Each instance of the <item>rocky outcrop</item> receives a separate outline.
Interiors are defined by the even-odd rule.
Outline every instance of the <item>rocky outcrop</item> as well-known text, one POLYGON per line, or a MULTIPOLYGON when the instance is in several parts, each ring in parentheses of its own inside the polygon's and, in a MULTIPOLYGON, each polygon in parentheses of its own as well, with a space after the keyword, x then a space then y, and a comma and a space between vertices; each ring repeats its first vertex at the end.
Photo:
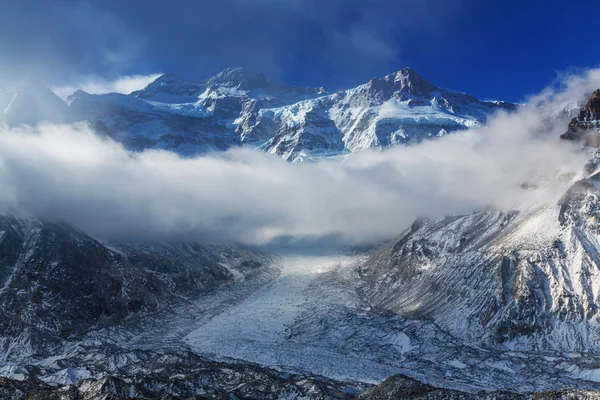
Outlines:
POLYGON ((131 366, 127 374, 81 379, 77 383, 64 385, 48 384, 37 378, 34 374, 24 377, 19 381, 0 377, 0 395, 1 399, 28 400, 48 399, 73 400, 88 400, 163 399, 332 399, 352 399, 369 386, 359 383, 334 381, 323 377, 280 372, 250 364, 230 364, 207 361, 191 353, 175 354, 161 354, 154 353, 142 355, 144 360, 137 365, 131 366))
POLYGON ((565 140, 570 140, 581 141, 589 146, 596 147, 600 146, 600 89, 593 92, 584 108, 582 108, 578 116, 572 119, 567 131, 560 137, 565 140))
POLYGON ((254 365, 228 364, 204 361, 194 357, 186 358, 166 355, 161 357, 162 367, 145 376, 111 376, 95 379, 85 379, 70 385, 49 385, 33 376, 20 381, 0 377, 0 397, 9 400, 108 400, 146 399, 290 399, 321 400, 350 399, 365 400, 543 400, 549 399, 590 400, 600 399, 600 392, 566 389, 523 394, 499 391, 473 393, 431 386, 402 375, 395 375, 369 389, 368 385, 352 382, 340 382, 317 376, 281 373, 254 365))

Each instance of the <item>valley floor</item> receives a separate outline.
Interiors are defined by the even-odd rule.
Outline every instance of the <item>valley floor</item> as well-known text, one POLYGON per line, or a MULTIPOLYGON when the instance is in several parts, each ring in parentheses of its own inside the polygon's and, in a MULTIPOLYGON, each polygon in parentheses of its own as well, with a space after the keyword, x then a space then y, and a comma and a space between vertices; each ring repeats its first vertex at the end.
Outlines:
MULTIPOLYGON (((241 359, 273 367, 292 368, 343 380, 356 380, 376 383, 399 371, 396 367, 380 361, 358 351, 350 351, 335 346, 317 339, 314 343, 310 337, 303 337, 305 328, 321 330, 336 329, 328 326, 327 317, 342 309, 358 307, 359 301, 355 292, 341 281, 334 279, 336 275, 349 272, 358 260, 351 257, 287 257, 282 260, 282 272, 281 276, 236 306, 215 317, 209 322, 194 330, 183 339, 195 352, 211 355, 220 359, 227 358, 241 359)), ((410 346, 410 340, 405 336, 401 341, 400 346, 410 346)))
MULTIPOLYGON (((69 343, 62 354, 39 360, 34 364, 48 371, 42 379, 52 383, 67 384, 83 378, 114 374, 131 373, 127 364, 141 363, 135 352, 152 351, 165 353, 189 350, 209 360, 256 363, 286 372, 319 375, 338 380, 377 383, 392 375, 400 373, 435 386, 473 392, 498 389, 525 392, 557 388, 576 388, 600 389, 600 384, 583 380, 593 378, 595 359, 576 355, 527 354, 516 352, 485 349, 460 343, 430 322, 409 320, 372 309, 362 300, 356 266, 365 258, 360 256, 284 256, 278 258, 279 271, 269 270, 247 281, 239 280, 235 285, 193 301, 185 301, 180 307, 148 316, 128 319, 122 324, 106 329, 91 331, 82 340, 69 343)), ((17 376, 20 370, 9 365, 0 370, 0 375, 17 376)))

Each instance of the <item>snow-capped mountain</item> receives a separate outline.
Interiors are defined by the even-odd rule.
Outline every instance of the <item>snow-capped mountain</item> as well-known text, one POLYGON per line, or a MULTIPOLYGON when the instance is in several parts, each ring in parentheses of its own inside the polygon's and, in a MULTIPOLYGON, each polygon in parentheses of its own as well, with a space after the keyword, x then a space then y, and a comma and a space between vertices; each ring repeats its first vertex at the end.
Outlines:
POLYGON ((515 104, 499 102, 482 102, 469 95, 436 87, 412 69, 406 68, 382 78, 377 78, 355 88, 282 107, 260 109, 254 123, 241 124, 242 141, 257 138, 256 142, 267 136, 272 137, 260 145, 266 151, 279 155, 288 160, 297 161, 318 156, 333 156, 368 149, 380 149, 397 144, 415 143, 427 138, 438 137, 451 132, 479 126, 491 114, 499 110, 511 110, 515 108, 515 104))
POLYGON ((67 99, 68 106, 47 89, 39 87, 4 92, 0 97, 0 105, 5 108, 2 121, 10 125, 31 124, 45 120, 53 122, 86 121, 100 134, 110 136, 134 151, 149 149, 168 149, 187 156, 238 146, 256 147, 294 162, 315 158, 337 156, 366 149, 381 149, 392 145, 412 143, 480 125, 490 115, 500 110, 512 110, 516 106, 510 103, 480 101, 470 95, 436 87, 409 67, 351 89, 332 93, 322 88, 305 88, 280 84, 260 73, 251 73, 241 68, 226 70, 205 81, 189 81, 171 74, 164 74, 143 89, 127 95, 114 93, 99 95, 78 91, 67 99))
POLYGON ((187 81, 170 74, 163 75, 144 89, 128 95, 114 94, 90 95, 80 90, 68 98, 74 120, 88 120, 98 132, 110 136, 136 151, 152 148, 173 150, 182 155, 195 155, 214 150, 225 150, 233 146, 245 145, 258 146, 256 140, 242 140, 237 130, 242 120, 251 123, 257 111, 263 107, 275 107, 322 95, 325 90, 280 85, 261 74, 252 74, 240 68, 226 70, 205 81, 199 82, 187 81))
POLYGON ((562 139, 569 140, 582 140, 588 145, 596 147, 600 146, 600 88, 592 94, 587 103, 580 111, 578 115, 571 120, 567 132, 560 136, 562 139))
POLYGON ((306 158, 333 156, 364 149, 379 149, 399 143, 410 143, 479 125, 494 111, 514 109, 514 104, 498 102, 482 102, 465 94, 438 88, 408 68, 349 90, 331 94, 322 88, 304 88, 280 85, 261 74, 252 74, 240 68, 226 70, 205 81, 199 82, 186 81, 171 74, 163 75, 144 89, 127 96, 114 94, 94 96, 79 92, 70 97, 69 101, 76 118, 90 121, 96 129, 113 137, 135 150, 150 148, 166 148, 187 155, 197 154, 209 150, 220 150, 239 145, 257 147, 291 161, 301 161, 306 158))
MULTIPOLYGON (((557 204, 512 212, 487 211, 435 220, 419 220, 364 265, 361 271, 365 281, 364 290, 372 304, 411 318, 431 320, 455 337, 482 347, 541 351, 580 352, 595 354, 600 353, 600 235, 598 227, 600 216, 600 180, 590 167, 592 175, 573 184, 557 204)), ((585 139, 597 129, 595 124, 586 122, 595 111, 596 91, 587 106, 570 125, 570 133, 576 125, 578 136, 563 135, 563 139, 585 139)))

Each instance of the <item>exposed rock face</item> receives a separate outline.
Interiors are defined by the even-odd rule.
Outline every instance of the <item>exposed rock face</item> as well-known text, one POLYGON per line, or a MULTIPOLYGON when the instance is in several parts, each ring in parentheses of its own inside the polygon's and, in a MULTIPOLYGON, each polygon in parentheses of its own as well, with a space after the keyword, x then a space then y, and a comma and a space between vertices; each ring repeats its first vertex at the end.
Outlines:
POLYGON ((600 89, 596 89, 591 96, 584 108, 580 111, 579 115, 571 120, 567 132, 560 136, 562 139, 569 140, 581 140, 587 145, 595 147, 600 146, 600 89))
POLYGON ((33 354, 59 345, 61 341, 95 326, 110 325, 134 313, 147 312, 170 306, 183 299, 209 292, 222 285, 232 283, 236 280, 232 271, 249 276, 268 266, 268 259, 245 250, 222 246, 212 246, 189 243, 142 245, 138 244, 113 244, 109 247, 84 234, 64 225, 45 221, 25 219, 3 213, 0 217, 0 326, 0 346, 4 359, 33 354))

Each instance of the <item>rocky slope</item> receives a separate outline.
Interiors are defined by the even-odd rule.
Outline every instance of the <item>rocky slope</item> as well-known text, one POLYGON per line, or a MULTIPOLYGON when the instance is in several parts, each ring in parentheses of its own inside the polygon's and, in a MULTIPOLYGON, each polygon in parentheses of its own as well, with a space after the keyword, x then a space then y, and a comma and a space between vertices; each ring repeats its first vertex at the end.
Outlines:
POLYGON ((166 399, 351 399, 366 389, 366 385, 358 383, 344 383, 317 376, 313 376, 280 372, 250 364, 228 364, 208 361, 192 353, 179 353, 163 354, 137 351, 126 355, 134 360, 117 376, 105 376, 97 379, 83 377, 74 384, 48 384, 37 378, 35 367, 22 368, 24 374, 18 379, 0 378, 0 395, 1 399, 28 400, 46 399, 77 400, 166 399))
MULTIPOLYGON (((389 310, 409 318, 430 320, 455 337, 483 347, 527 351, 553 351, 597 354, 600 350, 600 249, 600 233, 597 222, 600 217, 600 182, 596 174, 573 184, 557 204, 509 212, 487 210, 468 215, 453 216, 437 220, 418 220, 413 226, 384 248, 362 267, 361 272, 365 281, 364 290, 372 305, 389 310)), ((586 122, 592 113, 597 91, 581 114, 586 122)))
POLYGON ((76 337, 92 327, 108 326, 132 315, 159 310, 230 284, 270 267, 268 257, 235 247, 204 245, 195 243, 143 244, 122 243, 103 244, 83 233, 61 224, 3 214, 0 217, 0 325, 0 352, 2 360, 19 359, 59 351, 64 341, 76 337))
POLYGON ((515 104, 500 102, 484 102, 466 94, 437 87, 409 67, 381 78, 375 78, 355 88, 330 94, 323 88, 306 88, 282 85, 259 73, 251 73, 241 68, 226 70, 205 81, 189 81, 170 74, 161 76, 145 88, 129 95, 117 94, 92 95, 79 90, 68 98, 68 106, 47 89, 30 87, 0 93, 0 105, 5 108, 5 116, 0 121, 10 125, 31 124, 44 120, 53 122, 88 121, 98 133, 114 138, 131 150, 166 149, 187 156, 238 146, 259 148, 295 162, 316 158, 337 156, 365 149, 381 149, 392 145, 412 143, 479 125, 490 115, 500 110, 514 110, 515 104))
POLYGON ((562 139, 569 140, 583 140, 587 145, 595 147, 600 146, 600 88, 592 94, 584 108, 582 108, 577 116, 572 119, 568 127, 568 129, 561 137, 562 139))
POLYGON ((523 394, 508 392, 487 392, 471 393, 431 386, 402 375, 396 375, 371 388, 359 383, 344 383, 316 376, 282 373, 252 365, 227 364, 205 361, 191 354, 183 355, 155 355, 147 361, 144 375, 139 374, 125 377, 106 377, 99 379, 88 378, 71 385, 49 385, 33 377, 20 380, 0 378, 0 397, 9 400, 108 400, 147 399, 299 399, 332 400, 336 399, 379 400, 534 400, 554 399, 587 400, 600 399, 600 392, 567 389, 523 394))

